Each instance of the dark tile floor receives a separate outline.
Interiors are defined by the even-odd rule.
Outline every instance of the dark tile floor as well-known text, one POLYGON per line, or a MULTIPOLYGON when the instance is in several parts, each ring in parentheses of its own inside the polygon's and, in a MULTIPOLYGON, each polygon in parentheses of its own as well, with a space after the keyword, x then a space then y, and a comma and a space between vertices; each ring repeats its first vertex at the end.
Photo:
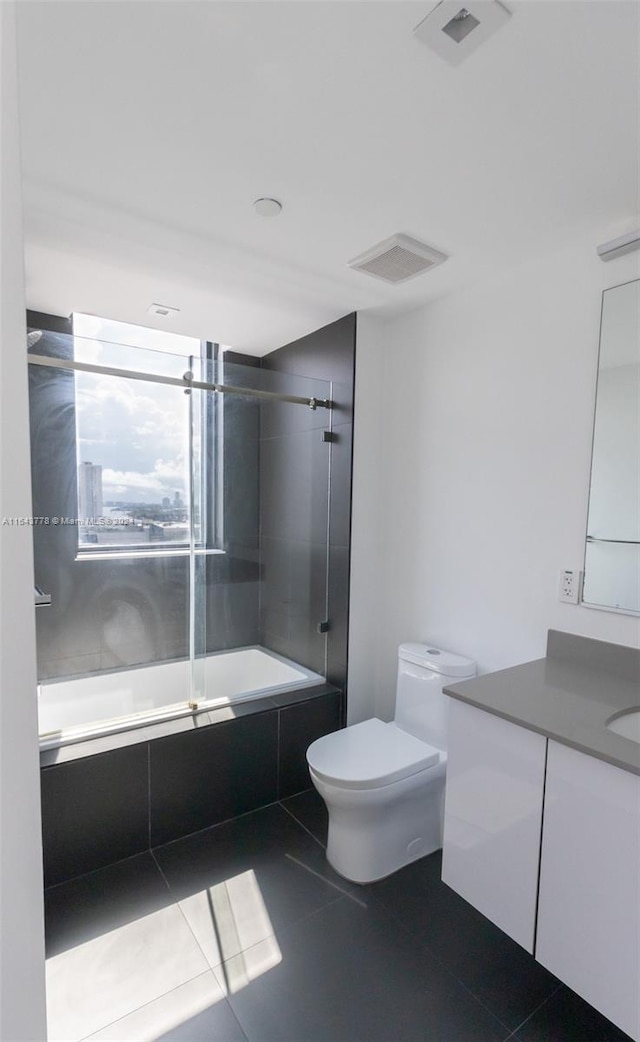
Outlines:
POLYGON ((89 1039, 115 1042, 417 1042, 628 1042, 627 1037, 572 993, 440 881, 440 855, 432 855, 378 883, 358 888, 334 874, 325 859, 326 811, 315 791, 308 792, 57 886, 46 891, 49 1042, 89 1039))

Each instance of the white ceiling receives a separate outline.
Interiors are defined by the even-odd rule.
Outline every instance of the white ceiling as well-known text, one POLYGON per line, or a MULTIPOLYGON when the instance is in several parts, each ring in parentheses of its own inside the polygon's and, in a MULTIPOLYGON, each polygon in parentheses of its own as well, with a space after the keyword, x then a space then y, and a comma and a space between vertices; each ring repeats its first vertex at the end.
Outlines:
POLYGON ((507 0, 513 14, 507 25, 456 69, 414 39, 412 30, 435 4, 427 2, 243 2, 88 2, 19 3, 19 51, 28 301, 32 308, 60 313, 78 310, 153 326, 146 310, 153 301, 182 309, 164 328, 215 339, 258 355, 355 309, 393 314, 504 271, 596 228, 608 239, 638 224, 639 4, 622 0, 507 0), (446 264, 401 286, 389 286, 348 269, 347 260, 396 232, 408 233, 451 255, 446 264), (265 194, 284 203, 282 216, 267 220, 254 215, 252 201, 265 194))

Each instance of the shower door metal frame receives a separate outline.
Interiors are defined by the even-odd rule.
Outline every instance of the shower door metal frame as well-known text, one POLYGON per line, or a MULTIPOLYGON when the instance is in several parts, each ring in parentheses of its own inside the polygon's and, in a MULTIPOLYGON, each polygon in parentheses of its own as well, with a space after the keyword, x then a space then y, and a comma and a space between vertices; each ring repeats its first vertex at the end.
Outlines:
POLYGON ((73 360, 28 353, 27 358, 28 364, 73 371, 77 371, 181 387, 185 389, 193 389, 255 398, 266 401, 278 401, 304 405, 313 410, 320 408, 331 410, 333 406, 333 400, 307 397, 240 387, 233 385, 195 380, 191 371, 186 371, 181 378, 165 376, 132 370, 126 370, 73 360))

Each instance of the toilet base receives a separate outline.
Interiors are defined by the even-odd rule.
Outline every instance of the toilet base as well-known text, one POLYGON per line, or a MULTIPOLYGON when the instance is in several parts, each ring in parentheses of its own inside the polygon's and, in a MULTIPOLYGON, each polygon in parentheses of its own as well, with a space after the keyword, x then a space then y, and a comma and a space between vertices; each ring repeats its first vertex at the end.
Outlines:
POLYGON ((363 884, 382 879, 408 864, 441 848, 442 842, 446 757, 443 753, 440 762, 426 771, 387 786, 365 790, 342 789, 328 783, 311 771, 312 782, 327 805, 329 819, 327 858, 334 869, 347 880, 363 884))

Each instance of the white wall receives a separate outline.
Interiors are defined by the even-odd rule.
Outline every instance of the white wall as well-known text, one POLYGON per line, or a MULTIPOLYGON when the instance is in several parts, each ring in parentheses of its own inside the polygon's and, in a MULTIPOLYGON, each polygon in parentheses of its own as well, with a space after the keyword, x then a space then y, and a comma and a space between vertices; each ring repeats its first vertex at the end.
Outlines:
POLYGON ((380 551, 381 539, 380 514, 384 500, 385 476, 380 457, 382 442, 381 418, 384 414, 384 389, 382 376, 384 361, 386 323, 365 313, 357 316, 356 343, 356 402, 354 408, 354 459, 352 503, 351 562, 351 602, 349 622, 349 677, 348 722, 354 723, 374 715, 372 693, 375 688, 378 663, 376 658, 377 626, 386 589, 384 566, 380 551))
MULTIPOLYGON (((0 525, 0 818, 1 830, 0 875, 0 1038, 9 1042, 42 1042, 46 1037, 44 989, 44 947, 38 753, 36 707, 36 680, 32 548, 30 529, 0 525)), ((24 298, 17 107, 15 67, 14 4, 6 1, 0 4, 1 145, 0 360, 0 517, 30 516, 31 507, 24 298)))
POLYGON ((508 277, 445 298, 392 322, 377 324, 376 337, 359 337, 356 375, 353 560, 351 603, 350 675, 351 719, 392 714, 397 644, 403 640, 425 640, 476 658, 482 673, 545 655, 546 630, 550 627, 625 644, 639 644, 639 619, 560 603, 557 597, 560 568, 583 566, 602 288, 639 276, 637 253, 605 265, 596 257, 595 244, 609 236, 605 233, 512 272, 508 277), (369 471, 376 460, 382 489, 376 487, 369 471))

